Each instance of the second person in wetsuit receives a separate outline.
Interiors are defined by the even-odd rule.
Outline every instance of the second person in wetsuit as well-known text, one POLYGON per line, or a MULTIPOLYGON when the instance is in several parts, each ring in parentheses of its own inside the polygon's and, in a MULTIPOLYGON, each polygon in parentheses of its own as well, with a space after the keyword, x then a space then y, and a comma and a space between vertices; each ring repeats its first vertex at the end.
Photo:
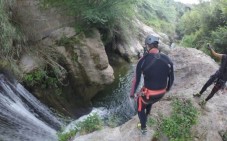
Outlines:
POLYGON ((204 106, 208 100, 210 100, 214 95, 217 92, 222 88, 223 88, 227 80, 227 55, 225 54, 221 54, 217 53, 211 48, 209 44, 208 45, 208 49, 211 51, 212 55, 222 61, 219 68, 214 74, 210 76, 209 80, 206 82, 202 88, 199 93, 193 94, 194 97, 200 97, 206 90, 211 84, 215 83, 215 84, 212 90, 205 100, 202 100, 199 104, 202 106, 204 106))

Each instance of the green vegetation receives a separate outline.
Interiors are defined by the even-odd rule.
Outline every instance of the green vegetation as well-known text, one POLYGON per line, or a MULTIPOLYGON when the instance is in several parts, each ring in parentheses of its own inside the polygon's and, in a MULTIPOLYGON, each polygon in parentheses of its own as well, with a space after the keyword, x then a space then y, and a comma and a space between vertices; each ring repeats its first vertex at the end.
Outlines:
POLYGON ((0 51, 0 55, 2 59, 11 59, 14 57, 18 57, 19 53, 20 54, 22 47, 20 46, 16 46, 18 42, 20 42, 22 41, 22 37, 20 33, 17 28, 13 25, 10 17, 10 13, 6 10, 7 7, 5 6, 6 4, 11 2, 11 0, 7 1, 3 0, 0 0, 0 34, 0 44, 1 46, 0 51))
POLYGON ((52 69, 44 68, 46 69, 38 69, 23 76, 23 80, 26 86, 30 88, 48 89, 53 91, 53 93, 57 95, 61 95, 62 93, 62 84, 60 80, 59 81, 55 73, 52 69))
POLYGON ((37 70, 33 72, 25 75, 24 78, 25 82, 29 85, 27 86, 34 86, 41 85, 41 88, 46 88, 51 87, 56 88, 58 87, 57 83, 58 85, 58 81, 56 77, 55 76, 51 76, 51 74, 47 74, 47 71, 41 70, 37 70))
POLYGON ((161 31, 173 36, 175 32, 175 26, 178 18, 181 17, 187 8, 183 4, 174 2, 174 0, 158 0, 160 1, 152 0, 113 0, 96 0, 92 1, 88 0, 42 0, 42 7, 48 8, 53 7, 61 8, 65 12, 75 17, 76 19, 76 23, 75 28, 78 34, 79 32, 89 33, 92 28, 98 28, 101 34, 104 44, 107 44, 114 41, 114 39, 117 41, 128 41, 129 35, 133 35, 137 36, 139 34, 137 30, 134 26, 134 22, 131 22, 137 17, 149 26, 153 26, 156 30, 161 31))
POLYGON ((119 117, 116 116, 118 115, 113 115, 109 117, 107 123, 108 126, 113 128, 118 126, 120 124, 118 124, 120 121, 119 117))
POLYGON ((147 125, 150 127, 154 126, 157 122, 156 120, 152 118, 148 118, 147 125))
POLYGON ((176 21, 177 16, 177 12, 175 8, 175 2, 172 0, 158 0, 160 1, 152 0, 144 0, 139 6, 138 11, 140 19, 141 20, 148 25, 151 26, 155 27, 157 30, 166 32, 167 33, 173 34, 175 30, 175 26, 174 25, 176 21))
POLYGON ((222 136, 222 140, 224 141, 227 141, 227 132, 226 130, 222 136))
POLYGON ((11 72, 19 77, 20 73, 21 74, 19 69, 17 60, 20 56, 22 51, 24 51, 27 49, 23 46, 25 38, 22 33, 19 29, 17 24, 12 20, 12 14, 9 9, 9 6, 15 1, 13 0, 0 0, 0 57, 1 61, 0 66, 1 67, 11 72))
POLYGON ((164 134, 165 135, 171 140, 169 141, 186 141, 191 140, 191 127, 197 123, 198 115, 199 114, 196 108, 192 105, 191 101, 187 100, 181 100, 177 99, 172 102, 172 106, 173 110, 170 116, 171 117, 162 117, 161 120, 157 121, 153 119, 148 119, 148 124, 149 126, 154 125, 156 125, 157 130, 156 134, 158 138, 159 137, 164 134))
POLYGON ((58 136, 58 141, 68 141, 73 137, 75 136, 78 131, 79 130, 75 128, 75 129, 68 131, 70 132, 64 133, 59 133, 58 136))
POLYGON ((60 133, 58 134, 59 140, 60 141, 67 141, 76 135, 76 133, 80 132, 82 134, 87 134, 101 129, 103 125, 103 123, 99 116, 98 116, 96 112, 95 114, 88 116, 84 121, 80 122, 79 122, 76 124, 74 129, 69 131, 70 132, 64 133, 60 133))
POLYGON ((170 36, 174 36, 176 28, 176 24, 178 21, 178 19, 189 9, 184 4, 176 2, 173 0, 158 0, 160 1, 152 0, 143 0, 143 2, 138 5, 138 15, 139 19, 149 26, 156 28, 154 29, 165 33, 170 36))
POLYGON ((203 50, 207 43, 211 43, 216 50, 223 53, 227 51, 227 39, 226 41, 227 35, 227 7, 227 0, 212 0, 209 2, 202 2, 202 3, 198 5, 193 7, 191 11, 186 12, 182 17, 179 22, 177 30, 178 35, 180 35, 182 39, 181 43, 183 46, 194 47, 203 50))
POLYGON ((92 1, 88 0, 42 0, 43 7, 49 7, 50 5, 59 8, 63 9, 63 11, 76 17, 76 21, 77 21, 75 28, 76 28, 77 32, 85 32, 83 33, 89 32, 92 28, 96 28, 99 29, 103 36, 102 36, 105 43, 109 42, 112 38, 116 36, 121 37, 126 39, 127 37, 125 34, 129 32, 133 28, 129 27, 133 24, 130 24, 131 20, 135 14, 134 15, 135 11, 136 4, 140 2, 141 1, 135 0, 124 0, 126 1, 118 0, 96 0, 92 1))

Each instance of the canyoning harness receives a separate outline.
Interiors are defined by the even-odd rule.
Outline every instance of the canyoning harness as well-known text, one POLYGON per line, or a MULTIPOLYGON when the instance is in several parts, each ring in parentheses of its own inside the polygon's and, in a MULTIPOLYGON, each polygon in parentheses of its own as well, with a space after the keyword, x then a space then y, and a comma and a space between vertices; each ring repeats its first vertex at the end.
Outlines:
MULTIPOLYGON (((153 96, 166 93, 166 89, 158 90, 150 90, 144 87, 142 87, 140 91, 137 93, 136 94, 134 99, 135 99, 136 102, 138 98, 141 97, 147 99, 148 101, 150 97, 153 96)), ((144 100, 143 102, 145 103, 144 100)))

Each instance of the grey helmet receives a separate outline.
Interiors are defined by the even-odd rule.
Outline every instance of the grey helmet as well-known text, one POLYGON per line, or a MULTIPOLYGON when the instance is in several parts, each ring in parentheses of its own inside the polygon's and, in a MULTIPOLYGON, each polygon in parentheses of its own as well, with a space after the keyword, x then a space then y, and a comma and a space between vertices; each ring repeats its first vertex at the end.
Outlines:
POLYGON ((148 45, 155 43, 157 43, 158 45, 159 41, 159 37, 157 37, 153 35, 148 35, 145 40, 145 45, 149 44, 148 45))

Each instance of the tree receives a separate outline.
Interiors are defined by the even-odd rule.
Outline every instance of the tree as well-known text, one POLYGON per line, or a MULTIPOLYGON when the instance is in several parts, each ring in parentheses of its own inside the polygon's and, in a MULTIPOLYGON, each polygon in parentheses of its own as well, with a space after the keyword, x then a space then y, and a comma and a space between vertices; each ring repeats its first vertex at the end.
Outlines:
POLYGON ((202 49, 206 44, 208 42, 212 44, 214 44, 215 49, 216 49, 220 51, 227 51, 227 42, 225 42, 225 41, 227 37, 226 33, 227 25, 227 13, 226 15, 227 0, 212 0, 209 2, 203 2, 181 17, 177 30, 177 32, 182 38, 183 39, 181 43, 184 45, 202 49))

